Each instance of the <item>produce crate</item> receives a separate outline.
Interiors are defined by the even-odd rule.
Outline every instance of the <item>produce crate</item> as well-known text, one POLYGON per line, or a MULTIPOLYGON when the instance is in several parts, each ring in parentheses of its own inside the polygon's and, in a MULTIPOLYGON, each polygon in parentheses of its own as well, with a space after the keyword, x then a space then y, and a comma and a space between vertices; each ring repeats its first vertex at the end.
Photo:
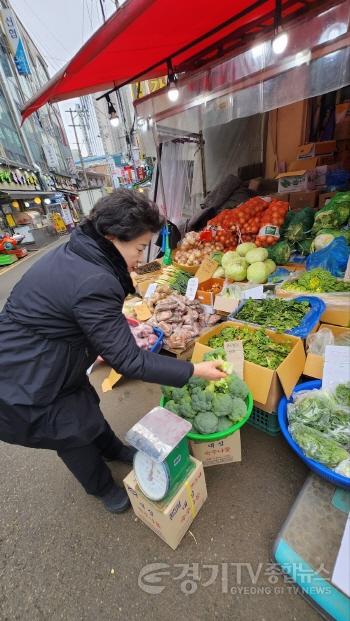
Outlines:
POLYGON ((254 406, 250 417, 247 422, 251 426, 272 436, 277 436, 280 432, 280 426, 278 420, 277 413, 275 412, 270 413, 266 412, 255 406, 254 406))

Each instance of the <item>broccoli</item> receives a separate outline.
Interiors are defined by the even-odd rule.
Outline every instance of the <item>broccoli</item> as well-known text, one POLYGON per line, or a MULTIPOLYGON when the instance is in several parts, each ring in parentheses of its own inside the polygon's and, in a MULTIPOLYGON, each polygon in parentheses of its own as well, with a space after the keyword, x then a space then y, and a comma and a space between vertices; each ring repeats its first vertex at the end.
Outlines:
POLYGON ((194 418, 195 414, 192 407, 192 400, 189 394, 183 397, 177 404, 178 412, 182 417, 189 418, 194 418))
POLYGON ((218 426, 217 431, 220 432, 224 431, 232 426, 232 421, 230 421, 228 417, 224 416, 221 416, 218 420, 218 426))
POLYGON ((179 408, 178 404, 176 404, 174 400, 170 400, 166 402, 166 409, 167 409, 176 414, 180 413, 179 412, 179 408))
POLYGON ((226 359, 226 352, 224 348, 217 348, 204 354, 203 359, 205 361, 217 360, 221 360, 225 361, 226 359))
POLYGON ((195 377, 191 377, 188 383, 188 386, 190 391, 194 389, 195 388, 199 388, 204 389, 207 385, 207 381, 202 379, 203 378, 195 377))
POLYGON ((205 412, 206 411, 210 411, 212 406, 212 395, 205 390, 204 391, 198 388, 193 389, 191 397, 192 401, 192 408, 195 413, 205 412))
POLYGON ((161 388, 162 393, 164 397, 168 400, 172 400, 173 398, 173 388, 169 386, 166 386, 162 385, 161 388))
POLYGON ((232 400, 232 409, 229 415, 228 416, 231 421, 235 423, 239 421, 244 417, 245 417, 247 412, 247 408, 245 403, 241 398, 237 397, 233 397, 232 400))
POLYGON ((232 396, 241 398, 241 399, 245 400, 249 392, 248 388, 244 381, 235 374, 231 374, 227 379, 227 383, 229 392, 232 396))
POLYGON ((173 388, 172 391, 173 398, 176 403, 178 403, 183 397, 188 395, 189 394, 187 385, 186 385, 181 388, 173 388))
POLYGON ((218 419, 213 413, 207 412, 204 412, 197 414, 194 420, 194 426, 197 431, 202 434, 211 434, 217 432, 218 423, 218 419))
POLYGON ((219 417, 224 416, 231 416, 233 409, 233 401, 232 397, 228 394, 223 394, 217 393, 219 394, 214 394, 213 399, 213 411, 215 415, 219 417))
POLYGON ((183 417, 183 421, 184 420, 189 423, 190 423, 192 427, 193 429, 193 419, 188 419, 190 418, 183 417))
POLYGON ((228 393, 228 387, 227 378, 225 378, 215 381, 210 381, 207 386, 206 391, 210 393, 228 393))

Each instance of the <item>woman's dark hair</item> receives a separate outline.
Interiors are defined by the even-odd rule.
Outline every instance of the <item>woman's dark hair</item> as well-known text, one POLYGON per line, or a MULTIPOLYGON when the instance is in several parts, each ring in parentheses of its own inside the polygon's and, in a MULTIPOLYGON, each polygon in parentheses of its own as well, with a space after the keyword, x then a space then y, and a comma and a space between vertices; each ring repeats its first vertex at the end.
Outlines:
POLYGON ((102 197, 95 205, 91 211, 88 219, 100 235, 113 235, 121 241, 130 241, 142 235, 147 232, 156 233, 160 230, 164 222, 156 204, 144 198, 139 192, 123 189, 119 189, 106 196, 102 197))

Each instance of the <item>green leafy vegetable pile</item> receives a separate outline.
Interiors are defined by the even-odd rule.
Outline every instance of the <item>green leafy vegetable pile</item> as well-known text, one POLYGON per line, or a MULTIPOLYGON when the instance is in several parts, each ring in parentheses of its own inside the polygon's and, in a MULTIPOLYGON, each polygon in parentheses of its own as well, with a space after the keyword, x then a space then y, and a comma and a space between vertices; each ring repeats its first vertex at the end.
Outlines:
POLYGON ((277 298, 265 298, 267 299, 257 300, 249 299, 235 317, 239 320, 257 324, 267 328, 273 328, 281 332, 292 329, 300 325, 300 324, 310 309, 309 303, 305 301, 299 302, 292 300, 284 300, 277 298))
POLYGON ((314 390, 302 393, 296 399, 295 403, 289 405, 288 410, 289 431, 294 439, 307 456, 331 468, 335 468, 347 477, 348 465, 338 470, 339 465, 343 462, 350 459, 350 383, 338 385, 334 393, 314 390))
POLYGON ((290 352, 292 348, 292 344, 287 342, 283 343, 278 343, 274 341, 266 334, 265 330, 261 329, 253 330, 247 327, 233 327, 224 328, 218 335, 210 338, 208 344, 212 348, 222 348, 225 341, 243 340, 244 360, 272 369, 276 369, 290 352))
POLYGON ((283 283, 283 290, 290 290, 300 292, 327 293, 336 292, 350 292, 350 283, 336 278, 329 272, 321 268, 317 268, 307 272, 303 272, 300 277, 295 280, 283 283))
MULTIPOLYGON (((166 408, 183 417, 191 423, 195 432, 202 434, 210 434, 227 429, 232 426, 246 416, 247 408, 245 401, 249 391, 247 385, 236 374, 232 373, 232 367, 223 361, 223 369, 230 373, 226 378, 215 382, 209 382, 195 377, 190 379, 187 385, 181 388, 174 388, 162 385, 162 392, 166 400, 166 408)), ((223 349, 206 354, 205 359, 216 359, 225 360, 226 353, 223 349)))

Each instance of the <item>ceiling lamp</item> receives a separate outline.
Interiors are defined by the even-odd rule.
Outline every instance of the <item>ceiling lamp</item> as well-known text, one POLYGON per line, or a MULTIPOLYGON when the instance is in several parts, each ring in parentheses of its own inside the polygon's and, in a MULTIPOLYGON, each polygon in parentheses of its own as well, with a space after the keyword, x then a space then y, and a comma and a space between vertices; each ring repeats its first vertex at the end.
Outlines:
POLYGON ((35 197, 33 201, 35 204, 40 205, 41 203, 41 198, 39 197, 35 197))
POLYGON ((50 205, 51 204, 51 200, 49 198, 45 198, 44 200, 44 204, 46 205, 50 205))
POLYGON ((276 0, 275 5, 275 14, 274 23, 275 37, 272 43, 272 48, 274 53, 278 55, 283 53, 287 47, 288 41, 288 37, 287 33, 283 32, 282 27, 282 0, 276 0))
POLYGON ((18 201, 12 201, 11 206, 12 204, 12 207, 16 209, 20 209, 20 203, 19 205, 18 201))

